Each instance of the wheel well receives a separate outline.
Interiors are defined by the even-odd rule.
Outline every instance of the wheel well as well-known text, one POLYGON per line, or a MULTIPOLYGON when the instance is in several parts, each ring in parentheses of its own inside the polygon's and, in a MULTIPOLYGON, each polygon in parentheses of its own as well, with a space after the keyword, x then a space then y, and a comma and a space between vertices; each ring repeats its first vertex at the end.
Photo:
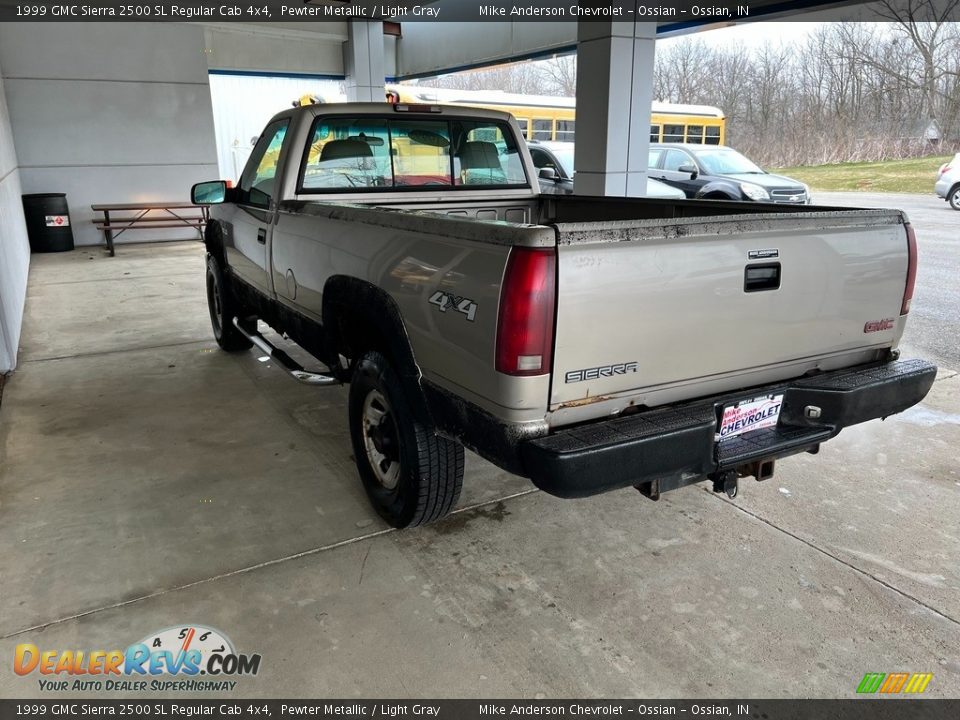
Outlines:
POLYGON ((420 383, 421 375, 397 304, 386 292, 368 282, 347 276, 332 276, 324 285, 322 314, 323 324, 334 353, 339 353, 351 361, 350 376, 363 353, 373 350, 379 351, 387 357, 398 377, 408 390, 407 396, 415 415, 423 422, 433 426, 433 421, 420 383))
POLYGON ((348 276, 332 276, 324 285, 322 314, 323 324, 336 351, 354 362, 366 351, 375 350, 385 353, 399 374, 419 380, 420 374, 399 309, 395 301, 386 292, 370 283, 348 276))
POLYGON ((711 191, 701 196, 701 199, 709 199, 730 200, 734 199, 728 193, 720 191, 711 191))
POLYGON ((204 244, 209 254, 215 258, 220 265, 222 271, 226 270, 225 260, 224 237, 224 232, 220 223, 216 220, 212 220, 206 224, 204 235, 204 244))

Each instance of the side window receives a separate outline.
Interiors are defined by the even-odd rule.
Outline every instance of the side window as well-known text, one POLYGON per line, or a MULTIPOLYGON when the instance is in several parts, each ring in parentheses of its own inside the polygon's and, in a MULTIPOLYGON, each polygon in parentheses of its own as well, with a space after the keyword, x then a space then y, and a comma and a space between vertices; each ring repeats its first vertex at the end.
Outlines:
POLYGON ((542 150, 531 146, 530 151, 534 164, 538 169, 552 166, 549 156, 542 150))
POLYGON ((716 126, 706 126, 706 136, 705 140, 706 144, 712 144, 716 145, 720 144, 720 127, 716 126))
POLYGON ((678 171, 681 166, 690 165, 695 165, 692 159, 684 152, 677 150, 668 150, 665 157, 664 162, 663 169, 670 171, 678 171))
POLYGON ((650 142, 660 142, 660 125, 650 125, 650 142))
POLYGON ((687 127, 686 142, 694 144, 703 144, 703 136, 704 126, 691 125, 687 127))
POLYGON ((517 122, 520 128, 522 137, 527 140, 529 136, 529 120, 525 119, 517 118, 517 122))
POLYGON ((268 207, 275 192, 276 173, 282 146, 288 125, 288 120, 282 120, 268 126, 258 140, 251 154, 240 180, 239 186, 244 202, 260 207, 268 207))
POLYGON ((650 169, 657 168, 659 165, 660 159, 663 153, 662 149, 650 149, 648 155, 648 168, 650 169))

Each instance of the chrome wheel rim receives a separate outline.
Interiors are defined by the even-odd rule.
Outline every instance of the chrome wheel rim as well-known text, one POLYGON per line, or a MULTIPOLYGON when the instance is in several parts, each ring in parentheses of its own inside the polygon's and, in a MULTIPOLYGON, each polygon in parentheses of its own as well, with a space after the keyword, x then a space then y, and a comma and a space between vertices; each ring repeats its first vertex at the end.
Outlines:
POLYGON ((960 207, 960 190, 954 192, 951 198, 951 203, 955 206, 960 207))
POLYGON ((400 471, 399 440, 391 406, 383 394, 374 389, 369 392, 364 401, 362 416, 362 426, 365 451, 370 465, 379 484, 389 491, 397 487, 400 471))

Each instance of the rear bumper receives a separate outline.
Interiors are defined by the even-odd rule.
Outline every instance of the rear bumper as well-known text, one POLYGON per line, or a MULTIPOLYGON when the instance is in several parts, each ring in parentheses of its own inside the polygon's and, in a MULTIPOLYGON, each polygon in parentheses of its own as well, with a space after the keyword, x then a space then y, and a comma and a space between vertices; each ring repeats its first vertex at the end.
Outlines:
POLYGON ((937 368, 921 359, 873 364, 709 398, 561 430, 548 436, 523 442, 519 449, 524 472, 542 490, 563 498, 577 498, 656 480, 665 488, 678 487, 712 474, 764 459, 779 458, 809 450, 838 434, 845 427, 901 412, 922 400, 933 384, 937 368), (778 393, 784 395, 778 426, 754 431, 717 444, 715 435, 722 406, 738 400, 778 393), (808 417, 807 407, 819 407, 819 417, 808 417))

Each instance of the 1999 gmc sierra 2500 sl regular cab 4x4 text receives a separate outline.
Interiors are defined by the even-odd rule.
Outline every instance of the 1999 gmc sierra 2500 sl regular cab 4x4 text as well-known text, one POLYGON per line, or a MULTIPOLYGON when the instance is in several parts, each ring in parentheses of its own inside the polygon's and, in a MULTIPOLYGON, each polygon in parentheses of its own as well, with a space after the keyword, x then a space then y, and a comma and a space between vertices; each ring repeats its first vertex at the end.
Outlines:
POLYGON ((920 360, 900 360, 896 349, 909 311, 916 269, 915 235, 902 212, 729 202, 539 195, 535 167, 511 116, 477 109, 404 104, 322 104, 282 111, 267 124, 235 189, 219 181, 193 186, 194 202, 214 205, 206 232, 208 301, 215 337, 223 350, 240 351, 255 343, 300 380, 317 385, 349 381, 349 423, 358 471, 375 509, 399 528, 436 520, 451 511, 461 490, 465 446, 554 495, 573 498, 634 485, 648 496, 706 479, 734 495, 738 477, 769 477, 774 459, 816 449, 846 426, 899 412, 921 401, 933 383, 936 367, 920 360), (330 368, 326 373, 308 372, 258 334, 258 319, 289 337, 330 368))

